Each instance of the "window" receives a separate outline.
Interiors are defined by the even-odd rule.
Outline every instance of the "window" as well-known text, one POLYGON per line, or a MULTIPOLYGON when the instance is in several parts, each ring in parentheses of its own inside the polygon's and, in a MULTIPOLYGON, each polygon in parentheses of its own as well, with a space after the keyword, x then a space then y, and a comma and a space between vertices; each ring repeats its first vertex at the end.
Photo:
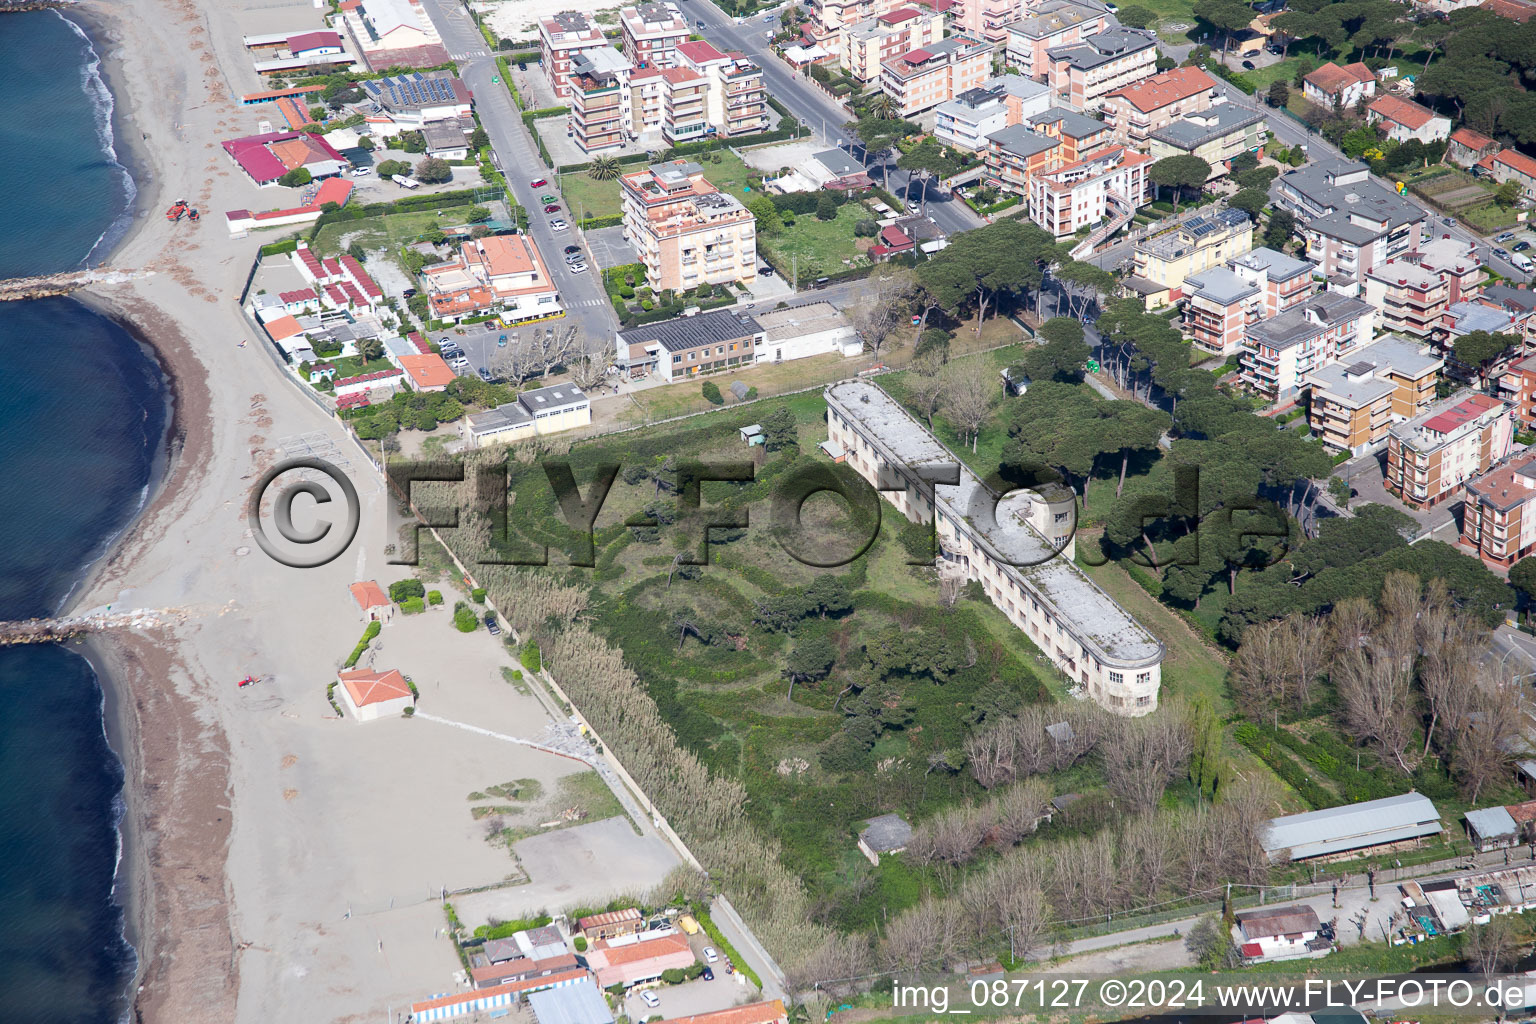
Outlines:
POLYGON ((1136 698, 1136 706, 1141 707, 1150 706, 1150 696, 1143 695, 1136 698))
POLYGON ((1151 680, 1151 672, 1141 672, 1137 674, 1136 681, 1139 684, 1148 684, 1151 680))
POLYGON ((682 358, 681 355, 673 355, 673 363, 677 364, 682 362, 682 358))
POLYGON ((1123 685, 1124 680, 1123 673, 1112 671, 1108 673, 1110 683, 1116 685, 1123 685))
POLYGON ((1055 514, 1054 521, 1056 523, 1065 522, 1069 515, 1069 512, 1060 512, 1055 514))

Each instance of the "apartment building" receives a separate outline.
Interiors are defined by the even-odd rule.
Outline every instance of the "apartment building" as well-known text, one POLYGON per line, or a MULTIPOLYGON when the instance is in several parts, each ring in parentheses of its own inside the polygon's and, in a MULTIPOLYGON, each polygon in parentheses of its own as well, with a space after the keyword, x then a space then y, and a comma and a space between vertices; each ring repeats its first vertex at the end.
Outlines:
POLYGON ((824 45, 837 39, 842 31, 870 18, 874 18, 903 6, 910 6, 912 0, 813 0, 811 7, 814 27, 811 34, 824 45))
POLYGON ((974 89, 965 91, 936 109, 934 136, 942 144, 973 153, 984 153, 988 146, 988 136, 1005 128, 1023 124, 1030 118, 1043 113, 1051 106, 1049 89, 1044 85, 1016 75, 1005 75, 991 79, 974 89))
POLYGON ((1053 107, 1024 121, 988 135, 984 157, 987 177, 1005 189, 1027 197, 1033 177, 1046 171, 1058 169, 1102 148, 1110 136, 1104 123, 1063 108, 1053 107))
POLYGON ((1185 299, 1183 328, 1196 347, 1214 355, 1229 357, 1240 351, 1249 327, 1267 318, 1274 317, 1310 298, 1314 288, 1311 264, 1267 248, 1260 248, 1227 260, 1226 266, 1214 268, 1187 278, 1184 285, 1185 299))
POLYGON ((587 153, 622 146, 635 133, 633 99, 630 79, 632 66, 624 56, 609 47, 573 56, 567 77, 570 105, 569 121, 576 144, 587 153))
POLYGON ((990 77, 992 49, 988 43, 965 35, 956 35, 883 62, 881 66, 880 88, 895 100, 899 117, 911 117, 938 106, 971 89, 978 87, 990 77))
POLYGON ((1464 504, 1459 542, 1492 567, 1506 568, 1536 551, 1536 450, 1527 450, 1464 484, 1464 504))
POLYGON ((1152 131, 1147 140, 1148 152, 1155 161, 1172 156, 1194 155, 1204 160, 1211 166, 1210 179, 1228 174, 1233 158, 1244 152, 1257 153, 1268 137, 1264 113, 1239 104, 1224 103, 1179 119, 1152 131))
POLYGON ((919 48, 939 42, 944 36, 944 16, 927 8, 908 6, 891 11, 844 29, 841 34, 841 44, 838 49, 842 63, 856 79, 867 82, 879 77, 882 63, 919 48))
POLYGON ((600 28, 593 19, 581 11, 565 11, 539 20, 541 56, 545 73, 557 99, 564 100, 570 96, 569 78, 572 60, 577 56, 598 50, 611 48, 600 28))
POLYGON ((1454 345, 1455 340, 1465 335, 1480 331, 1492 334, 1503 334, 1523 338, 1530 317, 1528 313, 1489 301, 1472 300, 1453 303, 1447 307, 1441 321, 1442 344, 1448 348, 1454 345))
POLYGON ((714 311, 621 330, 616 335, 616 365, 631 379, 653 374, 668 382, 754 364, 766 339, 766 329, 752 317, 729 311, 714 311))
POLYGON ((1135 209, 1147 203, 1146 169, 1152 162, 1150 157, 1121 146, 1111 146, 1070 164, 1034 175, 1029 182, 1029 217, 1038 225, 1061 239, 1071 236, 1081 227, 1096 225, 1110 216, 1129 220, 1135 209))
POLYGON ((756 280, 755 219, 739 200, 716 189, 705 177, 700 165, 682 160, 653 166, 621 176, 624 236, 639 252, 650 286, 659 291, 693 289, 704 283, 717 284, 756 280))
POLYGON ((423 268, 420 275, 433 319, 455 321, 496 311, 506 323, 547 318, 562 312, 559 294, 543 258, 530 234, 489 236, 464 242, 453 259, 423 268))
POLYGON ((1506 402, 1465 389, 1434 404, 1417 416, 1392 426, 1389 430, 1385 486, 1407 504, 1416 508, 1428 508, 1456 495, 1465 481, 1480 475, 1510 454, 1513 434, 1512 419, 1506 402))
POLYGON ((1426 143, 1447 139, 1451 132, 1451 120, 1435 114, 1432 110, 1410 100, 1387 93, 1376 99, 1367 106, 1367 123, 1380 126, 1388 137, 1401 143, 1411 139, 1426 143))
POLYGON ((1020 492, 1001 501, 917 420, 873 383, 849 380, 826 388, 828 442, 846 455, 846 464, 882 491, 880 495, 912 522, 934 522, 942 571, 979 582, 993 603, 1049 657, 1055 666, 1094 701, 1114 713, 1138 717, 1157 709, 1164 646, 1072 563, 1070 531, 1071 505, 1020 492), (958 485, 930 482, 934 471, 958 472, 958 485))
POLYGON ((1364 297, 1381 311, 1383 329, 1426 339, 1439 333, 1449 305, 1449 287, 1441 275, 1404 259, 1387 261, 1368 273, 1365 279, 1364 297))
POLYGON ((1308 374, 1303 384, 1309 389, 1309 428, 1328 448, 1355 456, 1381 449, 1393 424, 1417 417, 1432 404, 1445 360, 1417 339, 1389 334, 1360 349, 1346 361, 1337 362, 1308 374))
POLYGON ((1223 266, 1226 262, 1251 250, 1254 225, 1245 212, 1230 208, 1217 208, 1201 214, 1168 231, 1138 241, 1134 247, 1132 275, 1121 282, 1127 291, 1140 296, 1149 308, 1171 305, 1183 299, 1183 282, 1192 275, 1223 266))
POLYGON ((692 70, 709 81, 705 115, 707 122, 716 128, 718 134, 730 137, 760 133, 770 127, 770 113, 761 68, 751 59, 738 52, 722 53, 705 41, 692 41, 678 44, 676 51, 680 67, 692 70))
POLYGON ((1536 426, 1536 356, 1527 356, 1511 363, 1499 377, 1498 395, 1511 405, 1511 414, 1521 430, 1529 430, 1536 426))
POLYGON ((1321 66, 1303 78, 1303 96, 1327 109, 1337 105, 1351 109, 1361 100, 1375 95, 1376 83, 1374 75, 1365 64, 1358 62, 1343 66, 1331 62, 1321 66))
POLYGON ((1107 13, 1101 5, 1091 0, 1044 0, 1030 8, 1030 14, 1006 26, 1007 36, 1005 55, 1007 62, 1027 77, 1045 81, 1050 65, 1048 50, 1078 43, 1108 28, 1107 13))
POLYGON ((624 55, 635 68, 655 67, 662 68, 676 66, 676 46, 686 41, 690 33, 687 21, 676 3, 654 1, 620 9, 620 18, 624 55))
POLYGON ((1151 133, 1184 117, 1206 111, 1225 102, 1225 97, 1209 74, 1196 67, 1181 67, 1153 75, 1140 82, 1114 90, 1105 96, 1102 107, 1105 120, 1118 141, 1140 147, 1147 145, 1151 133))
POLYGON ((1156 73, 1156 36, 1142 31, 1119 27, 1105 30, 1076 43, 1047 50, 1047 83, 1055 95, 1082 109, 1098 109, 1110 93, 1148 78, 1156 73))
POLYGON ((1267 401, 1274 402, 1294 395, 1307 375, 1352 354, 1372 339, 1377 310, 1361 299, 1326 291, 1316 294, 1278 315, 1248 326, 1240 355, 1242 383, 1267 401))
POLYGON ((1278 177, 1274 187, 1278 205, 1294 212, 1302 223, 1299 228, 1308 245, 1308 255, 1328 277, 1336 275, 1358 279, 1385 261, 1419 248, 1428 217, 1424 210, 1371 178, 1368 165, 1335 158, 1326 158, 1278 177))

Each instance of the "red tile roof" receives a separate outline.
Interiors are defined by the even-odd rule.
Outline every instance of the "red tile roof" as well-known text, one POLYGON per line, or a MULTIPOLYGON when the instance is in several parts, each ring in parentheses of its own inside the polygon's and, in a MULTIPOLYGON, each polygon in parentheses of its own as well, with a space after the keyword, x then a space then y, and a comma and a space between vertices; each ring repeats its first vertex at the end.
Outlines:
POLYGON ((304 289, 279 293, 279 299, 286 304, 303 302, 313 300, 318 297, 313 289, 306 288, 304 289))
MULTIPOLYGON (((348 588, 361 609, 365 611, 374 607, 390 605, 389 599, 377 582, 372 580, 354 583, 348 588)), ((315 368, 330 364, 317 364, 315 368)))
POLYGON ((1305 76, 1304 81, 1310 83, 1326 94, 1332 95, 1353 84, 1374 81, 1372 73, 1363 63, 1357 62, 1343 67, 1331 62, 1322 66, 1305 76))
POLYGON ((319 135, 290 131, 251 136, 225 141, 221 145, 248 175, 260 184, 276 181, 284 175, 289 169, 272 147, 281 147, 292 158, 299 161, 296 166, 327 159, 345 163, 345 159, 319 135), (301 155, 298 149, 293 143, 297 143, 304 149, 301 155))
POLYGON ((1152 111, 1214 88, 1215 82, 1210 75, 1196 67, 1182 67, 1158 74, 1140 83, 1122 88, 1113 92, 1108 96, 1121 96, 1141 111, 1152 111))
POLYGON ((1445 434, 1489 411, 1499 407, 1502 403, 1486 395, 1475 394, 1468 397, 1451 408, 1431 418, 1424 423, 1424 429, 1435 432, 1445 434))
POLYGON ((605 967, 613 967, 686 954, 692 959, 692 952, 686 937, 679 932, 620 945, 610 945, 605 941, 597 942, 588 954, 588 964, 600 971, 605 967))
POLYGON ((307 106, 297 97, 286 96, 276 99, 276 105, 291 128, 298 129, 311 122, 307 106))
POLYGON ((880 16, 877 20, 881 23, 887 25, 896 25, 919 17, 919 13, 911 8, 901 8, 880 16))
POLYGON ((379 381, 401 376, 403 371, 392 368, 342 379, 335 382, 338 386, 379 381))
POLYGON ((349 254, 345 254, 340 257, 341 265, 351 279, 371 298, 380 298, 383 294, 381 290, 368 274, 361 263, 349 254))
POLYGON ((424 355, 403 355, 398 357, 401 367, 410 377, 418 389, 444 387, 455 379, 456 375, 439 354, 426 354, 424 355))
POLYGON ((1394 95, 1383 95, 1368 105, 1367 109, 1384 119, 1398 123, 1412 130, 1418 130, 1427 124, 1434 116, 1433 111, 1421 105, 1394 95))
POLYGON ((334 31, 318 30, 289 36, 287 40, 289 50, 292 54, 297 55, 304 51, 328 47, 339 47, 341 43, 340 36, 334 31))
POLYGON ((913 240, 898 227, 894 225, 890 225, 882 229, 880 236, 882 243, 893 249, 914 245, 913 240))
POLYGON ((725 55, 706 41, 698 40, 681 43, 676 46, 676 51, 695 63, 704 63, 712 61, 725 59, 725 55))
POLYGON ((286 315, 266 322, 263 327, 274 341, 280 341, 303 332, 296 318, 290 315, 286 315))
POLYGON ((642 916, 637 908, 627 908, 619 911, 611 911, 580 918, 577 923, 579 929, 584 931, 589 928, 634 921, 642 921, 642 916))
POLYGON ((396 668, 382 672, 364 670, 342 671, 337 678, 345 686, 355 706, 360 707, 413 696, 403 676, 396 668))
POLYGON ((1480 7, 1496 15, 1522 23, 1531 19, 1536 13, 1536 4, 1525 3, 1520 0, 1485 0, 1480 7))
POLYGON ((910 51, 898 58, 910 64, 919 64, 930 60, 934 56, 928 51, 919 47, 910 51))
POLYGON ((776 1021, 784 1021, 787 1017, 786 1011, 781 999, 767 1001, 739 1006, 713 1012, 673 1019, 667 1024, 772 1024, 776 1021))
POLYGON ((432 350, 429 343, 419 331, 413 331, 408 334, 408 339, 420 354, 430 354, 432 350))
POLYGON ((336 399, 337 409, 343 409, 355 407, 365 407, 371 405, 371 397, 367 391, 360 391, 341 396, 336 399))
POLYGON ((1462 127, 1452 132, 1449 139, 1475 151, 1480 151, 1495 144, 1495 140, 1470 128, 1462 127))
POLYGON ((1536 160, 1515 150, 1505 149, 1484 160, 1496 163, 1501 163, 1527 177, 1536 179, 1536 160))

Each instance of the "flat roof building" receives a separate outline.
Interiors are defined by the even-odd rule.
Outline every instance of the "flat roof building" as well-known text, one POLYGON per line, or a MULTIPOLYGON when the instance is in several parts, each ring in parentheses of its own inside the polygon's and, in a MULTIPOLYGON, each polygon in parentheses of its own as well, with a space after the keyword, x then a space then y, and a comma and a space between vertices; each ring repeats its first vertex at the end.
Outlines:
POLYGON ((1416 791, 1397 796, 1274 818, 1262 831, 1261 847, 1272 861, 1296 861, 1344 854, 1387 846, 1396 846, 1439 834, 1443 829, 1439 812, 1428 798, 1416 791))
POLYGON ((1508 404, 1465 388, 1414 417, 1390 427, 1385 486, 1407 504, 1426 509, 1460 493, 1462 482, 1483 473, 1510 453, 1513 437, 1513 425, 1508 404))

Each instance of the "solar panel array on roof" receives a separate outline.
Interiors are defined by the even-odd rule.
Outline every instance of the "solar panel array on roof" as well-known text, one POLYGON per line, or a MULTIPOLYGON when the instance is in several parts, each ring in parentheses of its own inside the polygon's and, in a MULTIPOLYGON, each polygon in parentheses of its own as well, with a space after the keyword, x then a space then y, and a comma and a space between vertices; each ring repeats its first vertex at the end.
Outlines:
POLYGON ((1343 372, 1348 375, 1358 376, 1370 373, 1375 369, 1375 364, 1367 361, 1360 361, 1345 367, 1343 372))

